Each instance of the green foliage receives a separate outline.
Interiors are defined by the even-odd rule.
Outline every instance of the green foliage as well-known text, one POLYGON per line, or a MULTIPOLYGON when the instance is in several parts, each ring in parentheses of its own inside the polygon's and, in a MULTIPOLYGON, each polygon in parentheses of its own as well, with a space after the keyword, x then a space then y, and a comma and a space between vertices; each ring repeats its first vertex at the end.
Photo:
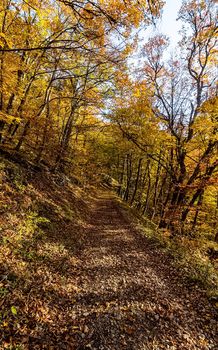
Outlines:
POLYGON ((9 292, 7 288, 4 288, 0 287, 0 297, 2 297, 6 296, 8 292, 9 292))
POLYGON ((17 308, 15 306, 11 306, 11 311, 14 316, 18 315, 17 314, 17 308))

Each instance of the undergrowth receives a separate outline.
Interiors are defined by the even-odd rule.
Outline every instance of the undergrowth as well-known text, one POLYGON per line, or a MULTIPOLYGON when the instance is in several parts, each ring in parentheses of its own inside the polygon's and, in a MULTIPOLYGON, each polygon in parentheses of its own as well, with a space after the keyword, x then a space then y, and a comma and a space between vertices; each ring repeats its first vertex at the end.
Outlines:
POLYGON ((187 278, 189 284, 196 283, 200 284, 202 288, 206 290, 208 296, 212 299, 216 300, 218 297, 218 280, 217 261, 212 261, 208 254, 208 249, 211 248, 217 249, 217 243, 208 241, 200 237, 198 238, 194 238, 178 236, 172 237, 168 232, 160 230, 150 230, 144 227, 144 232, 149 238, 154 240, 169 254, 173 257, 174 264, 181 269, 187 278))
MULTIPOLYGON (((22 350, 28 348, 19 343, 19 336, 26 337, 28 342, 29 337, 35 337, 34 330, 30 335, 30 329, 34 329, 36 324, 47 324, 48 318, 47 303, 55 304, 56 293, 62 299, 67 291, 75 286, 69 286, 68 279, 69 260, 74 264, 74 253, 78 248, 82 238, 78 227, 85 223, 87 197, 85 201, 81 198, 84 192, 81 188, 67 180, 65 176, 60 174, 56 175, 48 172, 37 171, 30 165, 28 169, 6 159, 0 159, 0 350, 22 350)), ((58 316, 55 309, 54 315, 50 315, 55 321, 58 316)))
POLYGON ((189 284, 199 284, 206 292, 208 297, 213 301, 216 308, 218 307, 218 263, 217 259, 211 259, 208 253, 209 248, 218 251, 218 244, 211 239, 210 235, 201 232, 197 233, 192 237, 188 236, 175 236, 171 235, 170 231, 158 229, 157 225, 145 217, 140 216, 136 210, 120 200, 120 203, 124 209, 132 213, 132 220, 146 236, 149 240, 162 249, 173 258, 173 262, 176 267, 181 270, 186 279, 189 284))

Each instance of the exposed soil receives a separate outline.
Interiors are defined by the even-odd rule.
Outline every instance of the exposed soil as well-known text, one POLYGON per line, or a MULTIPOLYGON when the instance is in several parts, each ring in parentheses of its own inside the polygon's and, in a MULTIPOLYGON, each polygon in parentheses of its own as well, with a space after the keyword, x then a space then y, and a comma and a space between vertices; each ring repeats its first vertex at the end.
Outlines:
POLYGON ((23 347, 14 347, 13 349, 32 349, 118 350, 122 349, 137 350, 169 349, 174 350, 217 349, 215 311, 197 286, 188 286, 181 278, 180 274, 172 265, 169 257, 148 240, 139 230, 135 229, 128 217, 128 212, 123 209, 113 195, 103 192, 89 206, 86 224, 73 226, 65 221, 59 222, 47 236, 45 243, 37 245, 37 260, 28 265, 29 277, 25 280, 25 274, 11 275, 11 279, 18 279, 17 289, 13 292, 14 304, 17 298, 19 324, 13 334, 5 331, 4 340, 0 349, 6 349, 11 338, 23 347), (79 233, 80 240, 75 241, 75 233, 79 233), (47 252, 56 249, 52 254, 52 259, 47 252))

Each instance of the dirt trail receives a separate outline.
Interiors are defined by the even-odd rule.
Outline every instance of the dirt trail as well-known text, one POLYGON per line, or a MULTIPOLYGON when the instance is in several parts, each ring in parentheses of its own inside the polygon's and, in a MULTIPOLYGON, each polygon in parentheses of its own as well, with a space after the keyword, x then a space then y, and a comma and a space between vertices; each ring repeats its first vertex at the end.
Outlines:
POLYGON ((10 349, 17 350, 83 350, 87 349, 96 350, 180 350, 211 349, 216 350, 216 323, 214 310, 197 286, 188 287, 181 275, 172 265, 169 257, 143 235, 128 216, 129 214, 112 194, 104 192, 94 199, 89 197, 84 200, 80 197, 76 198, 71 188, 64 190, 57 186, 45 185, 41 182, 37 193, 42 193, 43 204, 40 215, 48 217, 51 223, 43 232, 39 239, 24 242, 16 250, 8 242, 2 249, 2 263, 0 267, 1 282, 0 291, 7 291, 0 302, 0 312, 5 318, 0 324, 0 350, 10 349), (16 314, 11 313, 11 305, 16 306, 16 314), (60 216, 67 211, 68 217, 60 216), (79 216, 74 216, 77 209, 79 216), (46 192, 45 186, 50 190, 46 192))
POLYGON ((81 247, 79 255, 80 263, 75 272, 77 279, 78 291, 75 301, 72 316, 80 330, 75 336, 75 349, 100 349, 104 350, 115 349, 143 350, 164 349, 178 350, 205 349, 216 349, 216 322, 212 315, 212 311, 209 304, 196 288, 188 289, 180 280, 174 268, 170 266, 169 258, 159 251, 140 233, 133 229, 128 219, 116 200, 112 196, 104 194, 96 200, 95 206, 92 210, 91 219, 85 233, 85 245, 81 247))

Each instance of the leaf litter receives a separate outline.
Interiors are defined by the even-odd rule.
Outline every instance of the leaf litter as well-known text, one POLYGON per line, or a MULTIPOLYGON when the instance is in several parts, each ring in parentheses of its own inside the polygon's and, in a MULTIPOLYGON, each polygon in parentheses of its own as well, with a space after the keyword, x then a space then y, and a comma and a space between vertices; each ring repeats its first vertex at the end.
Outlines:
POLYGON ((0 349, 21 349, 25 350, 40 349, 110 350, 114 349, 147 350, 169 349, 174 350, 217 349, 217 318, 216 311, 208 301, 203 290, 197 285, 190 286, 182 277, 182 273, 171 264, 170 257, 149 241, 131 221, 127 212, 112 193, 94 190, 92 196, 70 184, 62 188, 48 179, 43 181, 36 175, 31 184, 21 193, 8 182, 3 188, 7 209, 1 213, 0 276, 0 349), (18 195, 20 206, 19 212, 17 205, 18 195), (45 220, 40 220, 39 215, 45 220))

